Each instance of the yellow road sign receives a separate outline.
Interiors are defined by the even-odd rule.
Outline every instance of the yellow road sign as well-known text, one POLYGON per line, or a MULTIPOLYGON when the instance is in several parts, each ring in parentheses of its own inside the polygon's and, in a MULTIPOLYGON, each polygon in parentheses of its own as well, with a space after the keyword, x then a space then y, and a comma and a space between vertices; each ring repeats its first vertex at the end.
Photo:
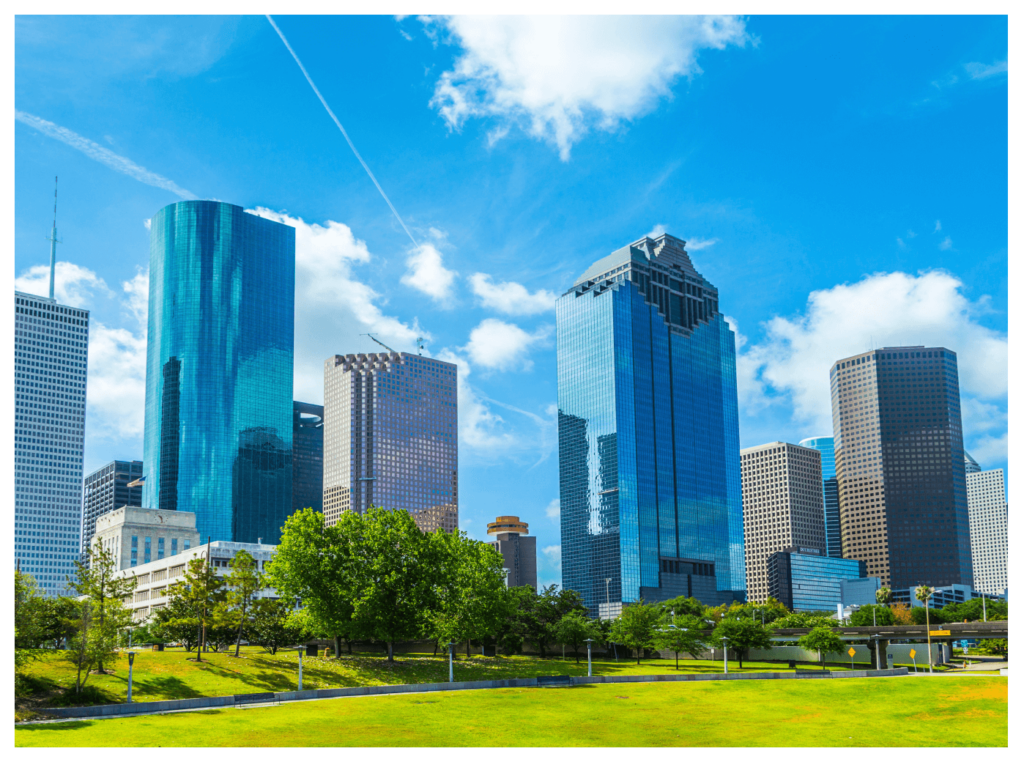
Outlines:
POLYGON ((950 636, 951 632, 947 630, 937 630, 935 631, 931 631, 930 634, 932 636, 950 636))
POLYGON ((848 655, 852 658, 855 654, 856 653, 854 648, 852 646, 848 651, 848 655))
POLYGON ((915 649, 911 649, 909 653, 910 657, 910 658, 915 659, 916 657, 916 651, 915 649))

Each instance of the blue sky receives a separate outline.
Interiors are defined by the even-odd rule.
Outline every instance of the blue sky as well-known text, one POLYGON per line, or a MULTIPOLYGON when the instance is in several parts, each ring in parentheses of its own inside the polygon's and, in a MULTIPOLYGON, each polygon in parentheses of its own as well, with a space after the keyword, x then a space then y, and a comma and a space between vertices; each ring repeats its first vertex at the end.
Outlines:
POLYGON ((322 360, 335 353, 376 350, 365 331, 408 351, 423 334, 430 354, 460 362, 460 510, 463 528, 479 539, 496 514, 519 514, 539 537, 541 582, 559 582, 554 301, 591 262, 651 231, 664 230, 687 240, 696 268, 720 289, 722 309, 738 332, 742 446, 829 433, 828 368, 838 357, 890 344, 944 345, 958 352, 967 447, 983 467, 1005 467, 1007 422, 1007 23, 1005 17, 767 18, 422 18, 284 16, 277 22, 417 241, 413 244, 357 160, 268 21, 262 17, 18 17, 15 26, 15 286, 43 292, 54 175, 60 176, 58 297, 92 309, 86 461, 88 471, 114 458, 141 458, 149 218, 165 204, 187 197, 220 198, 297 227, 296 399, 322 402, 322 360))

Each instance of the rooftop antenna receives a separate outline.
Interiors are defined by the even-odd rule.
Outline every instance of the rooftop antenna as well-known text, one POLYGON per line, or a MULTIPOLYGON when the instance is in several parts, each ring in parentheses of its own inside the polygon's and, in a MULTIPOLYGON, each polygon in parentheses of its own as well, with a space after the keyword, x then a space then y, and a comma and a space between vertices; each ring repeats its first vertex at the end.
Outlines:
POLYGON ((379 340, 371 333, 359 334, 367 336, 376 343, 393 353, 397 353, 396 351, 379 340))
POLYGON ((56 219, 57 201, 57 176, 55 176, 54 218, 52 227, 51 236, 45 239, 51 241, 50 256, 50 270, 49 293, 49 299, 54 301, 55 281, 55 269, 56 247, 56 243, 62 243, 57 237, 56 219))
POLYGON ((417 337, 416 341, 418 349, 418 354, 421 355, 425 345, 424 342, 424 337, 417 337))

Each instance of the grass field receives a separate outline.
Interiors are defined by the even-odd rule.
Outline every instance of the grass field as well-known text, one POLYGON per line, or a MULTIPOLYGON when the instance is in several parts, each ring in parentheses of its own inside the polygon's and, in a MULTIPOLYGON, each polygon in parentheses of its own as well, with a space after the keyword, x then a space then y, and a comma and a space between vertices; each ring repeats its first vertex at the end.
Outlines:
POLYGON ((1006 746, 1008 741, 1007 678, 944 677, 828 680, 591 685, 564 689, 514 689, 350 698, 261 708, 216 710, 132 718, 16 726, 15 746, 627 746, 1006 746))
MULTIPOLYGON (((133 701, 151 701, 297 689, 297 654, 281 651, 273 656, 259 648, 243 648, 239 659, 225 653, 203 654, 203 663, 196 664, 192 655, 180 650, 138 652, 133 671, 133 701)), ((304 689, 438 682, 448 681, 448 659, 429 655, 396 655, 396 664, 389 667, 384 656, 365 654, 332 659, 303 657, 304 689)), ((124 655, 114 666, 114 674, 88 676, 85 695, 74 695, 75 670, 58 652, 47 651, 24 670, 31 699, 18 702, 21 710, 57 706, 125 702, 128 666, 124 655)), ((455 680, 491 680, 556 674, 587 675, 585 656, 578 666, 572 657, 543 659, 527 656, 466 658, 463 653, 454 664, 455 680)), ((594 661, 595 675, 660 674, 675 672, 675 660, 646 659, 638 666, 634 661, 594 661)), ((680 660, 681 672, 722 672, 722 662, 680 660)), ((785 665, 745 661, 743 671, 787 671, 785 665)), ((740 672, 737 661, 730 661, 730 672, 740 672)))

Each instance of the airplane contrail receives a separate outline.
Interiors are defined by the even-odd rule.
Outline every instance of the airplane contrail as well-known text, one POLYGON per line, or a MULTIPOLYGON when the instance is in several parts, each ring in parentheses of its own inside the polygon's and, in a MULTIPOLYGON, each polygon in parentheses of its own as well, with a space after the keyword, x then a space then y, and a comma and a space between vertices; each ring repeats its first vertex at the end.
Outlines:
POLYGON ((148 170, 123 157, 72 131, 29 113, 15 110, 15 118, 25 124, 50 137, 59 140, 112 169, 151 186, 167 190, 186 200, 197 199, 196 195, 180 187, 172 181, 148 170))
POLYGON ((271 15, 267 14, 266 17, 275 30, 298 65, 314 92, 342 134, 356 157, 390 208, 396 218, 414 245, 418 247, 418 243, 407 227, 367 164, 359 153, 350 137, 318 89, 301 61, 281 30, 275 22, 271 15))

